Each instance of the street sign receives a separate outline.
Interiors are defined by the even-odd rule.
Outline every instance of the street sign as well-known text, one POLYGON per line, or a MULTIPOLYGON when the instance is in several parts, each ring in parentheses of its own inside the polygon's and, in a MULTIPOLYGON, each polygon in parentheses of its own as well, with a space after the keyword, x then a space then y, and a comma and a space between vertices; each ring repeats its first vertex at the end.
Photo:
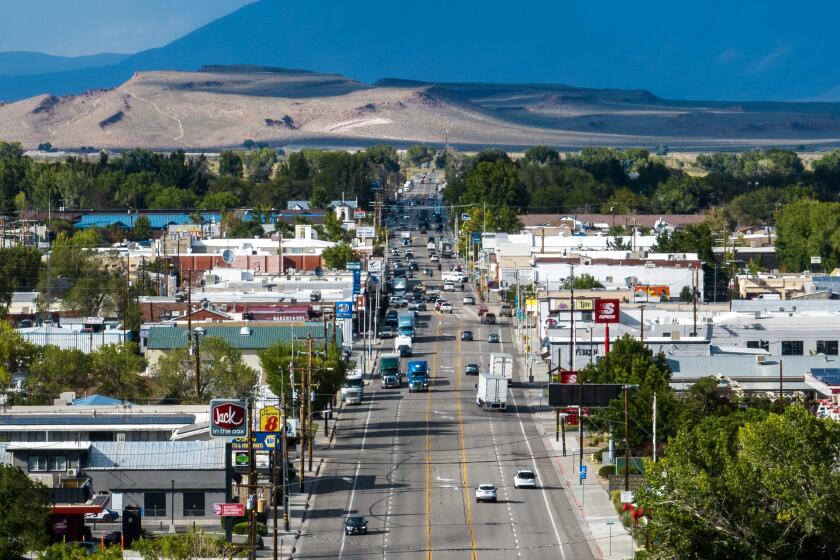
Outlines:
POLYGON ((579 478, 584 481, 587 477, 587 467, 586 465, 582 465, 579 469, 579 478))
POLYGON ((361 293, 361 269, 352 269, 353 277, 353 295, 357 295, 361 293))
POLYGON ((621 491, 620 495, 620 499, 621 503, 632 503, 633 499, 633 495, 632 491, 621 491))
POLYGON ((345 266, 347 270, 361 270, 361 263, 359 262, 347 262, 345 266))
POLYGON ((481 232, 471 232, 471 244, 480 245, 482 242, 482 236, 481 232))
POLYGON ((245 515, 245 505, 240 503, 213 503, 213 514, 217 516, 223 516, 240 517, 245 515))
POLYGON ((472 218, 471 217, 468 213, 462 213, 461 216, 461 220, 464 221, 468 221, 472 218))
POLYGON ((811 256, 810 259, 810 263, 813 264, 820 264, 822 263, 822 259, 821 256, 811 256))
POLYGON ((604 324, 618 323, 620 314, 620 303, 618 299, 603 299, 599 298, 595 300, 594 307, 595 323, 604 324))
POLYGON ((249 432, 247 405, 247 399, 212 399, 210 405, 210 433, 211 437, 227 438, 240 437, 246 437, 249 432))
POLYGON ((335 304, 336 316, 337 319, 352 319, 353 315, 353 301, 342 301, 335 304))

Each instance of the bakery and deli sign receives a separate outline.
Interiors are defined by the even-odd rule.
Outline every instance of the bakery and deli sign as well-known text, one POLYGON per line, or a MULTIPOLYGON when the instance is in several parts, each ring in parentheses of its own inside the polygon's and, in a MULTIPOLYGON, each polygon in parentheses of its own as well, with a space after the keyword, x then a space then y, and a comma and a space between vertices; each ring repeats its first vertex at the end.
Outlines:
POLYGON ((213 399, 210 404, 210 436, 215 437, 224 438, 247 437, 249 432, 248 427, 248 412, 246 399, 213 399))

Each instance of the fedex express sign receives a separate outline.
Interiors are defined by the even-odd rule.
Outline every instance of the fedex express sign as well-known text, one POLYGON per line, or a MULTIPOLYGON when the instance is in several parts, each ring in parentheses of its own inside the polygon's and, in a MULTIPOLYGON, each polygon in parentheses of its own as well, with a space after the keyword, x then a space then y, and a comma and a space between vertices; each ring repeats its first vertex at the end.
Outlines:
POLYGON ((594 311, 595 323, 603 324, 618 323, 619 321, 620 309, 620 303, 618 299, 599 299, 601 298, 595 300, 594 311))
POLYGON ((249 432, 248 427, 247 399, 213 399, 210 404, 210 435, 213 437, 228 438, 239 437, 247 437, 249 432))

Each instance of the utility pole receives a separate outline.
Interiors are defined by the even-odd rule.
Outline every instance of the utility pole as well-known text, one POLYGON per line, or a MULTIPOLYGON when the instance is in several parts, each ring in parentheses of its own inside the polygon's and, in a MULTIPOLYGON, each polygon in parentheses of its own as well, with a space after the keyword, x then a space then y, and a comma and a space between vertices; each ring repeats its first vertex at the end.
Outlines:
POLYGON ((307 372, 307 392, 306 396, 307 402, 307 435, 308 465, 309 471, 312 472, 313 468, 313 437, 311 433, 313 396, 312 385, 313 353, 313 339, 311 335, 309 336, 308 343, 309 358, 307 372))
MULTIPOLYGON (((282 454, 281 458, 282 462, 283 490, 283 516, 284 530, 288 532, 290 528, 289 521, 288 477, 288 450, 287 427, 287 413, 285 393, 285 377, 281 382, 281 428, 282 454)), ((276 517, 275 519, 275 530, 276 528, 276 517)), ((275 551, 277 548, 275 541, 275 551)))
MULTIPOLYGON (((300 430, 299 484, 300 493, 304 491, 305 477, 305 463, 307 435, 307 430, 305 409, 307 396, 306 397, 305 375, 301 375, 300 384, 301 389, 300 392, 299 418, 300 430)), ((309 347, 310 361, 311 359, 311 341, 309 347)))
MULTIPOLYGON (((582 470, 583 462, 584 448, 583 425, 583 383, 582 379, 578 374, 579 394, 579 408, 578 415, 579 437, 579 471, 582 470)), ((579 483, 583 485, 583 479, 579 477, 579 483)))
POLYGON ((653 414, 652 418, 653 422, 652 438, 653 442, 653 462, 656 462, 657 454, 657 435, 656 431, 657 425, 657 397, 654 391, 653 398, 653 414))
POLYGON ((697 336, 697 305, 698 287, 699 283, 698 278, 698 269, 696 266, 694 269, 694 273, 692 276, 693 283, 692 290, 693 314, 693 329, 692 336, 697 336))
POLYGON ((562 438, 562 451, 563 457, 566 457, 566 431, 565 414, 560 417, 560 421, 562 438))
POLYGON ((257 479, 255 461, 255 455, 253 443, 253 425, 254 397, 248 398, 248 446, 249 462, 248 485, 248 505, 250 506, 248 511, 249 531, 249 559, 254 560, 256 557, 256 519, 257 479))
POLYGON ((628 409, 629 399, 629 387, 625 384, 624 391, 624 434, 625 454, 624 477, 624 490, 629 492, 629 462, 630 458, 629 437, 628 431, 629 421, 628 409))
POLYGON ((779 363, 779 404, 780 412, 784 410, 783 391, 783 362, 780 358, 779 363))
POLYGON ((202 397, 200 367, 200 332, 191 332, 190 335, 194 338, 195 354, 195 386, 197 401, 201 402, 202 397))
POLYGON ((641 305, 640 308, 641 312, 640 323, 640 341, 643 345, 644 343, 644 311, 646 307, 645 305, 641 305))
POLYGON ((571 290, 570 303, 570 349, 570 371, 575 371, 575 366, 574 358, 575 350, 575 307, 574 284, 574 268, 573 264, 570 268, 570 286, 571 290))

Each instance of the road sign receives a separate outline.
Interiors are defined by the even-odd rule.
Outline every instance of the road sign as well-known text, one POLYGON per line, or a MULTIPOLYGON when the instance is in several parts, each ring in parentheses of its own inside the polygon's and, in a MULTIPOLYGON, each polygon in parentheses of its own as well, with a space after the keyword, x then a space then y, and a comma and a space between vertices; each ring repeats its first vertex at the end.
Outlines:
POLYGON ((213 503, 213 514, 217 516, 223 516, 240 517, 245 515, 245 505, 240 503, 213 503))
POLYGON ((336 316, 337 319, 352 319, 353 313, 353 301, 342 301, 335 304, 336 316))
POLYGON ((620 303, 618 299, 603 299, 599 298, 595 300, 594 309, 595 323, 604 324, 619 323, 620 307, 620 303))
POLYGON ((620 499, 621 503, 632 503, 633 499, 633 495, 632 491, 621 491, 620 495, 620 499))
POLYGON ((353 279, 353 295, 357 295, 361 293, 361 269, 352 269, 353 279))
POLYGON ((587 477, 587 467, 586 465, 582 465, 579 469, 579 478, 584 481, 587 477))
POLYGON ((210 405, 210 433, 211 437, 229 438, 238 437, 245 437, 249 434, 248 424, 247 399, 212 399, 210 405))
POLYGON ((471 217, 468 213, 462 213, 461 216, 461 220, 464 221, 468 221, 472 218, 471 217))
POLYGON ((347 270, 361 270, 361 263, 359 262, 347 262, 345 266, 347 270))
POLYGON ((482 242, 482 236, 481 232, 471 232, 471 244, 480 245, 482 242))

